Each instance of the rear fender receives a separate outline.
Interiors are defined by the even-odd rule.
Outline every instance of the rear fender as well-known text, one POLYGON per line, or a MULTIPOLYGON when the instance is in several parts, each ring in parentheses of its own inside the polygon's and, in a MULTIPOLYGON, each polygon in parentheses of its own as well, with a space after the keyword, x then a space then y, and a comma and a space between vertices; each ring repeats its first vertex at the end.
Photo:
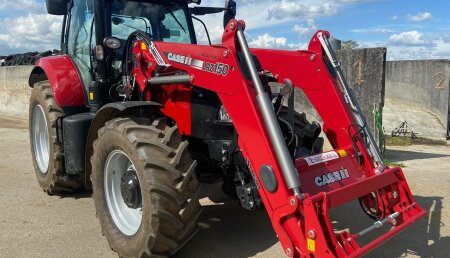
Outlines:
POLYGON ((85 163, 86 183, 86 189, 91 189, 90 175, 92 171, 91 168, 90 158, 93 152, 93 143, 98 137, 98 130, 106 124, 106 122, 118 117, 134 115, 144 117, 153 116, 151 115, 161 116, 163 115, 160 110, 163 106, 160 104, 155 102, 139 101, 130 101, 126 102, 116 102, 105 105, 97 112, 91 124, 87 138, 85 155, 86 165, 85 163))
POLYGON ((80 77, 74 64, 67 55, 61 55, 59 56, 53 56, 41 58, 36 62, 35 66, 30 75, 29 82, 30 87, 34 87, 34 84, 40 81, 49 80, 54 96, 54 98, 59 107, 78 107, 86 105, 83 87, 80 77))

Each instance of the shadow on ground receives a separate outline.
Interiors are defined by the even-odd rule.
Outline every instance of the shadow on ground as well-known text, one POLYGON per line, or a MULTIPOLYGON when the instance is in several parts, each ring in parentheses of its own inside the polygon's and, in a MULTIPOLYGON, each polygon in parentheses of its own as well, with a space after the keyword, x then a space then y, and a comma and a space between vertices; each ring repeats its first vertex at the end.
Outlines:
MULTIPOLYGON (((364 257, 376 258, 383 257, 404 257, 408 255, 412 255, 422 257, 449 257, 450 251, 450 236, 442 236, 440 228, 444 226, 441 219, 443 206, 443 197, 432 197, 414 196, 417 203, 427 212, 426 216, 421 219, 380 246, 364 257)), ((334 228, 343 229, 350 227, 352 233, 356 233, 374 223, 363 214, 357 202, 353 202, 345 205, 332 212, 333 224, 334 228)), ((382 233, 387 231, 390 227, 386 227, 373 231, 366 236, 361 237, 357 242, 362 246, 374 239, 382 233)))
MULTIPOLYGON (((212 252, 216 258, 225 257, 241 258, 254 256, 261 252, 265 251, 278 243, 278 240, 274 232, 270 221, 264 208, 251 212, 245 210, 238 204, 238 200, 234 200, 223 194, 220 188, 221 183, 209 185, 204 183, 202 193, 204 197, 208 197, 209 201, 202 200, 203 210, 202 214, 199 219, 199 232, 192 240, 173 257, 178 258, 186 257, 207 258, 211 257, 212 252)), ((271 257, 281 257, 282 251, 281 246, 278 251, 280 251, 271 257)))
MULTIPOLYGON (((280 246, 274 232, 270 221, 264 209, 251 213, 244 210, 233 200, 224 198, 220 204, 204 206, 202 215, 200 219, 200 229, 198 235, 174 257, 180 258, 185 257, 210 257, 211 252, 215 253, 214 257, 247 257, 254 256, 265 251, 275 245, 274 254, 269 257, 284 257, 280 246)), ((444 226, 442 222, 443 197, 431 197, 415 196, 415 200, 426 211, 427 215, 374 250, 366 256, 371 258, 388 257, 404 257, 408 255, 413 255, 421 257, 449 257, 450 249, 450 236, 442 236, 440 228, 444 226)), ((357 201, 344 205, 331 211, 332 225, 337 230, 350 228, 352 234, 370 226, 374 222, 363 213, 357 201)), ((358 243, 362 246, 374 239, 382 233, 388 231, 389 227, 371 232, 366 236, 359 238, 358 243)))
POLYGON ((420 152, 415 151, 397 150, 387 149, 389 150, 386 150, 385 156, 388 160, 393 161, 399 162, 403 161, 414 160, 424 159, 439 158, 447 157, 450 155, 434 153, 420 152))
MULTIPOLYGON (((255 256, 262 253, 264 257, 284 257, 281 247, 266 212, 263 208, 253 212, 249 212, 240 207, 237 200, 231 199, 223 194, 219 184, 204 185, 202 193, 203 212, 199 220, 199 233, 173 257, 178 258, 184 257, 209 258, 213 252, 216 258, 226 257, 234 257, 239 258, 255 256)), ((427 212, 426 216, 392 238, 365 256, 370 258, 387 257, 404 257, 410 255, 427 258, 436 257, 450 257, 450 237, 441 233, 441 228, 447 226, 441 221, 448 221, 447 215, 443 215, 444 201, 443 197, 434 196, 430 197, 420 196, 414 196, 416 202, 427 212)), ((343 205, 330 212, 333 226, 336 230, 340 230, 350 228, 351 233, 356 233, 372 225, 373 221, 362 212, 357 201, 343 205)), ((405 161, 415 159, 425 159, 446 157, 450 156, 445 154, 398 150, 388 150, 387 157, 393 161, 405 161)), ((390 228, 389 227, 382 229, 378 229, 359 239, 358 243, 363 246, 390 228)), ((91 192, 77 192, 60 198, 72 198, 76 199, 91 198, 91 192)))
POLYGON ((62 199, 72 198, 78 200, 76 199, 92 198, 92 190, 81 190, 77 191, 68 193, 58 194, 54 194, 54 196, 57 196, 62 199))

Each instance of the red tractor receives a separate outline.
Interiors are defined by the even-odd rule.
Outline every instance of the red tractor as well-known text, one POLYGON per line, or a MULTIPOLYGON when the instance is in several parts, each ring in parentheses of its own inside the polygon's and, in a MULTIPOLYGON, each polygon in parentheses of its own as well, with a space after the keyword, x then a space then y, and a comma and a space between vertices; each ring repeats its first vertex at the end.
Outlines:
POLYGON ((229 0, 223 8, 191 6, 201 0, 45 0, 49 14, 64 16, 61 47, 63 54, 39 59, 30 76, 29 85, 33 88, 30 100, 30 135, 34 166, 40 186, 48 194, 60 194, 81 189, 92 189, 97 214, 104 234, 112 248, 122 257, 152 257, 171 256, 197 233, 197 219, 202 211, 198 201, 200 182, 223 179, 223 191, 238 200, 245 209, 253 210, 264 205, 286 255, 294 257, 354 257, 363 255, 426 214, 413 198, 401 169, 384 165, 358 104, 346 82, 328 41, 330 34, 325 31, 316 31, 306 51, 249 49, 244 33, 246 23, 236 19, 236 2, 229 0), (359 198, 363 211, 376 221, 360 232, 334 231, 328 213, 331 209, 359 198), (193 22, 197 16, 224 11, 224 30, 221 45, 197 45, 193 22), (294 87, 302 89, 324 121, 323 125, 307 121, 304 115, 294 111, 294 87), (357 242, 359 237, 386 223, 391 229, 361 248, 357 242), (323 139, 318 136, 323 130, 334 150, 322 153, 323 139))

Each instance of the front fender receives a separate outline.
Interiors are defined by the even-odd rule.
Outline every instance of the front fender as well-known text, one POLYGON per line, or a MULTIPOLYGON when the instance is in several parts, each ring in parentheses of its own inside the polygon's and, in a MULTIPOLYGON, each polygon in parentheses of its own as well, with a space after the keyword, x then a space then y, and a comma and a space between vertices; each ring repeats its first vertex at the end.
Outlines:
POLYGON ((92 122, 89 130, 86 145, 85 158, 86 162, 85 167, 86 178, 85 176, 86 184, 86 189, 91 189, 90 174, 91 176, 91 167, 90 158, 93 152, 93 143, 98 136, 98 130, 106 124, 106 122, 115 118, 122 116, 128 116, 133 115, 133 111, 148 111, 148 113, 155 114, 161 116, 160 108, 164 107, 160 104, 155 102, 141 101, 130 101, 126 102, 118 102, 110 103, 105 105, 96 113, 95 117, 92 122))
POLYGON ((53 56, 41 58, 36 62, 35 66, 30 75, 29 82, 30 87, 33 87, 36 82, 45 80, 49 80, 54 96, 54 98, 59 107, 76 107, 85 106, 85 97, 82 82, 75 66, 67 55, 61 55, 59 56, 53 56))

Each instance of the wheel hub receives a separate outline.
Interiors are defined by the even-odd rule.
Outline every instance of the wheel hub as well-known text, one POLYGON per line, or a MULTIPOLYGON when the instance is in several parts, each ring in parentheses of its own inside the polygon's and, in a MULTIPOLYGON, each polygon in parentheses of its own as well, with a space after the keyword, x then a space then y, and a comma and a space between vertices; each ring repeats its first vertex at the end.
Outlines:
POLYGON ((141 191, 139 180, 135 167, 127 155, 122 150, 114 150, 109 153, 105 163, 104 174, 104 182, 105 200, 108 207, 109 213, 116 227, 124 234, 130 236, 135 234, 139 229, 142 221, 143 213, 141 191))
POLYGON ((121 178, 121 186, 120 184, 121 194, 123 199, 126 205, 130 208, 135 209, 139 207, 141 207, 141 191, 138 178, 136 172, 133 168, 130 167, 124 174, 121 178))

